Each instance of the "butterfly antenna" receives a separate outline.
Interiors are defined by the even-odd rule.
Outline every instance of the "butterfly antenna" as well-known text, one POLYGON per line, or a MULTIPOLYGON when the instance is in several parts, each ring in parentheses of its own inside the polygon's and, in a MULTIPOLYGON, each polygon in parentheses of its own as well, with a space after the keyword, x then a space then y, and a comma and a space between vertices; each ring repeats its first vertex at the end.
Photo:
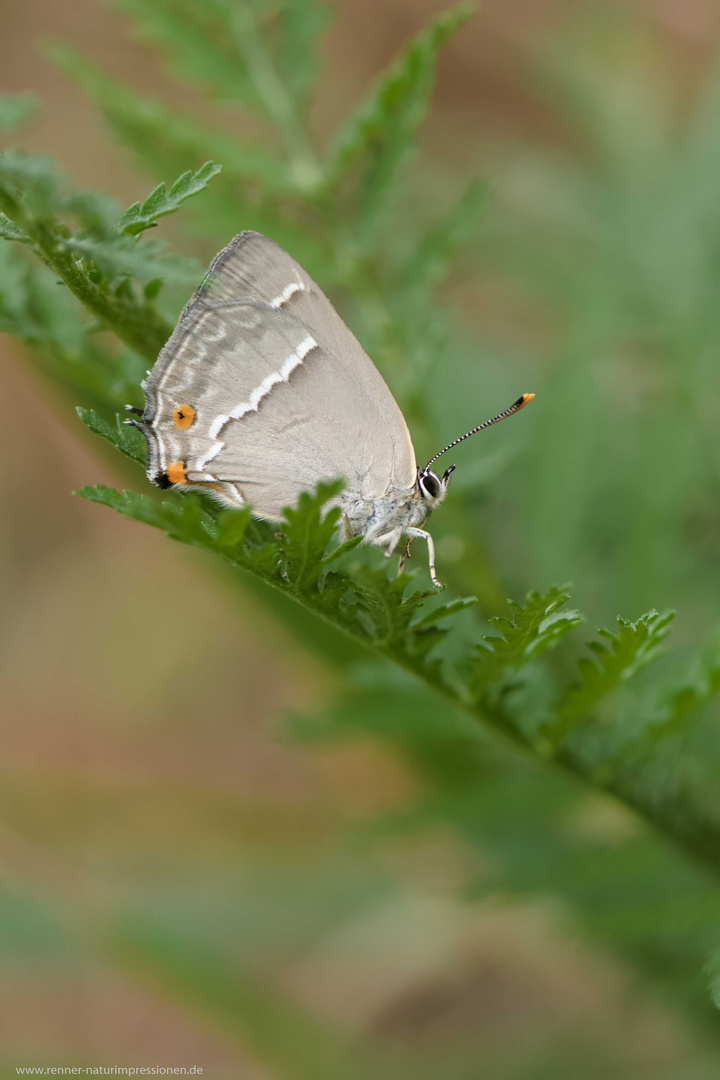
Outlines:
POLYGON ((514 414, 519 411, 533 399, 535 395, 531 393, 525 393, 507 409, 476 427, 461 437, 453 441, 431 459, 426 466, 426 470, 431 465, 442 455, 455 446, 484 429, 514 414))

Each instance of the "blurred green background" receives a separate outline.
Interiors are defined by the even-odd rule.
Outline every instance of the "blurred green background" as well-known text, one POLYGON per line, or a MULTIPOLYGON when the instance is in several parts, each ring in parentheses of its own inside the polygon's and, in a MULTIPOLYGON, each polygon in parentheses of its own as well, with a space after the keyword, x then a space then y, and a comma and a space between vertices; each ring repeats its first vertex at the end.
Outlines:
MULTIPOLYGON (((0 1064, 9 1077, 18 1065, 199 1065, 210 1078, 588 1080, 703 1080, 719 1074, 718 1027, 702 967, 720 940, 718 891, 618 805, 520 763, 488 740, 470 786, 459 763, 463 734, 450 724, 447 746, 389 745, 381 737, 405 714, 421 732, 441 706, 410 688, 356 672, 353 690, 252 591, 231 590, 196 554, 69 494, 76 486, 118 480, 69 409, 10 338, 0 338, 3 366, 0 694, 3 751, 0 784, 0 1064), (367 732, 349 739, 318 737, 322 727, 367 732)), ((422 143, 386 238, 400 245, 479 174, 491 181, 486 214, 440 293, 463 342, 448 373, 431 365, 424 390, 433 430, 410 425, 421 458, 530 390, 538 397, 524 416, 457 451, 456 491, 468 498, 476 536, 470 549, 453 534, 451 500, 437 518, 440 577, 462 561, 475 568, 485 614, 504 614, 502 598, 572 578, 575 602, 596 626, 655 607, 679 611, 665 680, 720 631, 720 93, 716 6, 709 0, 591 4, 515 0, 486 6, 446 46, 422 143)), ((137 91, 203 116, 203 103, 191 81, 169 80, 152 46, 137 42, 126 19, 96 0, 27 0, 3 10, 3 90, 37 92, 44 108, 22 133, 28 150, 56 156, 74 180, 131 204, 152 186, 111 139, 83 93, 43 55, 42 41, 59 36, 137 91)), ((335 0, 310 127, 321 144, 399 47, 442 7, 433 0, 335 0)), ((202 260, 252 221, 230 220, 199 240, 173 219, 162 233, 202 260)), ((237 139, 258 129, 228 110, 227 128, 237 139)), ((384 372, 400 397, 404 387, 403 356, 384 372)), ((716 746, 718 713, 709 708, 703 743, 716 746)), ((372 313, 357 311, 355 329, 372 335, 372 313)))

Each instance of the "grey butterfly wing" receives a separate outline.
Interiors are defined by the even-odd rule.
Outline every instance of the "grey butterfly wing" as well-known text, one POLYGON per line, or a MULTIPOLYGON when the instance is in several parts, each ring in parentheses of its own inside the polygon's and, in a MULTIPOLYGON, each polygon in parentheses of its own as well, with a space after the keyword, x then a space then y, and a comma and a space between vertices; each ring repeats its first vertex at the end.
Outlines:
MULTIPOLYGON (((357 370, 338 363, 336 355, 320 340, 320 334, 286 312, 252 300, 209 308, 202 316, 201 330, 213 337, 213 353, 222 344, 222 358, 195 383, 196 431, 192 441, 193 451, 186 459, 189 482, 220 482, 227 495, 228 486, 262 516, 277 520, 285 506, 295 504, 300 491, 313 489, 322 479, 344 476, 350 489, 370 499, 399 484, 391 432, 376 422, 374 402, 357 370)), ((411 486, 414 479, 414 462, 409 478, 402 477, 402 486, 411 486)))
POLYGON ((247 231, 238 235, 214 260, 197 296, 199 303, 225 302, 249 296, 295 316, 320 335, 325 348, 335 354, 337 363, 350 372, 353 380, 362 384, 374 402, 373 418, 381 422, 393 436, 394 454, 403 484, 414 482, 416 469, 414 452, 409 432, 402 413, 376 367, 323 292, 302 266, 275 242, 257 232, 247 231))
MULTIPOLYGON (((237 236, 214 259, 203 283, 186 311, 195 303, 213 303, 230 301, 248 297, 287 311, 321 333, 327 347, 333 350, 349 363, 353 363, 379 374, 359 343, 320 288, 300 264, 275 242, 257 232, 245 231, 237 236)), ((404 419, 386 386, 385 393, 377 402, 381 410, 387 407, 386 397, 392 403, 394 419, 398 415, 404 426, 404 419)))
POLYGON ((167 478, 168 482, 212 485, 223 500, 237 506, 249 502, 259 515, 277 520, 285 506, 295 504, 300 491, 312 489, 321 480, 344 475, 348 488, 370 499, 384 494, 392 487, 411 488, 415 478, 414 452, 403 416, 381 376, 327 299, 299 265, 273 243, 255 234, 243 234, 218 256, 200 290, 185 309, 176 328, 144 386, 147 402, 143 422, 150 449, 149 476, 167 478), (283 309, 296 296, 304 319, 283 309), (261 299, 238 298, 238 292, 253 289, 261 299), (177 420, 179 406, 193 418, 177 420))

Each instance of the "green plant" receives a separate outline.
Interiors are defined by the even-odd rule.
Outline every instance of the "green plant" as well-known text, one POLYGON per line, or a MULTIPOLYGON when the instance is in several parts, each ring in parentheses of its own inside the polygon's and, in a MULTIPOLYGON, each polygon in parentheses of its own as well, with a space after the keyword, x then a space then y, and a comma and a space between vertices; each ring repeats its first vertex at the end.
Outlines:
MULTIPOLYGON (((399 747, 429 779, 432 791, 403 822, 448 821, 466 840, 494 851, 505 887, 533 893, 560 882, 593 936, 629 955, 650 976, 677 990, 704 1018, 712 1014, 702 992, 700 966, 717 939, 716 892, 708 878, 720 872, 720 809, 706 775, 720 754, 702 711, 720 689, 720 655, 713 644, 683 679, 649 678, 645 670, 659 657, 673 615, 654 611, 601 633, 578 663, 566 637, 583 622, 563 588, 532 592, 503 619, 500 577, 476 538, 480 502, 458 484, 437 522, 463 553, 450 567, 451 586, 470 598, 446 601, 423 588, 424 571, 393 579, 377 553, 333 541, 336 516, 320 510, 335 489, 330 483, 288 510, 281 532, 243 512, 221 510, 207 497, 84 488, 79 494, 219 557, 250 582, 275 590, 286 622, 336 666, 357 689, 322 717, 294 719, 293 727, 307 739, 369 731, 399 747), (702 868, 698 871, 661 845, 634 836, 613 849, 568 835, 566 825, 582 797, 577 780, 589 791, 612 795, 702 868), (613 904, 645 887, 646 924, 614 935, 613 904), (682 950, 665 926, 677 879, 695 913, 682 950), (519 762, 487 740, 481 725, 501 734, 526 756, 519 762), (643 880, 632 877, 637 852, 644 853, 643 880), (345 637, 323 632, 318 618, 345 637)), ((200 268, 143 236, 159 219, 182 208, 212 241, 227 241, 227 220, 267 232, 296 255, 337 299, 393 387, 423 448, 439 445, 439 429, 447 430, 447 406, 428 392, 442 373, 467 371, 471 349, 434 293, 460 247, 471 243, 486 201, 486 185, 476 180, 419 236, 402 226, 403 167, 413 152, 441 48, 471 13, 464 4, 437 18, 409 44, 322 153, 315 151, 304 118, 324 15, 315 3, 197 4, 187 0, 123 0, 118 5, 215 99, 257 111, 274 137, 274 146, 242 143, 135 95, 62 45, 51 53, 97 101, 114 133, 162 183, 124 212, 104 195, 73 191, 52 162, 13 150, 0 156, 0 235, 9 242, 0 253, 0 328, 31 344, 45 372, 82 403, 79 419, 133 462, 144 465, 144 443, 137 432, 123 427, 118 410, 128 401, 138 405, 141 370, 156 357, 200 268), (118 346, 95 335, 99 329, 114 331, 118 346)), ((28 102, 8 98, 0 102, 0 122, 13 127, 27 113, 28 102)), ((561 535, 565 524, 558 514, 551 524, 561 535)))

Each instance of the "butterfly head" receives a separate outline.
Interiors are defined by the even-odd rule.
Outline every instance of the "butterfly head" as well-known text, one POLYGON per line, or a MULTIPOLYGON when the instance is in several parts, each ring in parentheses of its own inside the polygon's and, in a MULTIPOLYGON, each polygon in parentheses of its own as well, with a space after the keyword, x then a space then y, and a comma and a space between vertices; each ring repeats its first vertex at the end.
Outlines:
POLYGON ((427 466, 418 471, 417 485, 418 491, 427 509, 431 510, 443 501, 447 493, 450 477, 456 466, 452 464, 441 477, 427 466))

